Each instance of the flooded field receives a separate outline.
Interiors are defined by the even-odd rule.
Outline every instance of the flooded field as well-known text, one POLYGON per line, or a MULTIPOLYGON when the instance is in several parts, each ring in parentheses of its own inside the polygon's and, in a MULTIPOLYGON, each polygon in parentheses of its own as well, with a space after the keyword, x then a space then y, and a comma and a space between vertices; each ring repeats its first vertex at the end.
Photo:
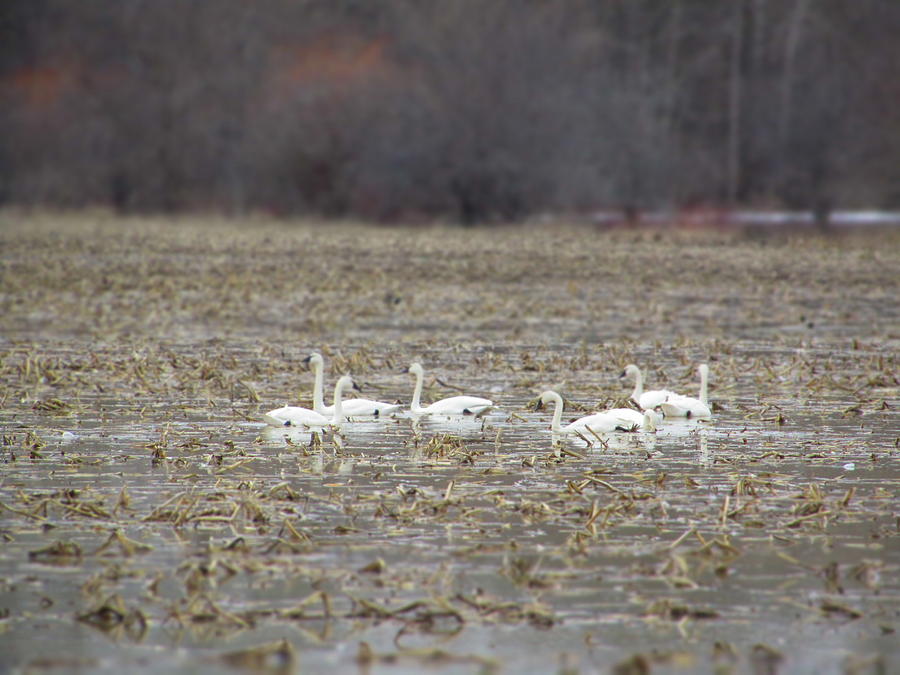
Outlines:
POLYGON ((0 212, 0 670, 26 673, 107 672, 618 673, 883 673, 900 671, 900 301, 900 234, 893 230, 834 236, 743 237, 716 233, 598 232, 583 228, 409 229, 256 221, 161 220, 0 212), (259 415, 287 403, 311 406, 313 376, 302 360, 315 350, 325 356, 327 393, 340 374, 351 373, 366 397, 409 404, 414 381, 404 370, 414 360, 425 365, 425 402, 462 393, 491 398, 497 407, 484 418, 352 420, 337 434, 265 426, 259 415), (551 412, 534 405, 543 390, 554 389, 566 399, 565 420, 626 403, 634 382, 618 377, 629 362, 642 366, 647 386, 697 395, 697 363, 709 363, 712 421, 664 421, 656 431, 558 439, 549 431, 551 412))

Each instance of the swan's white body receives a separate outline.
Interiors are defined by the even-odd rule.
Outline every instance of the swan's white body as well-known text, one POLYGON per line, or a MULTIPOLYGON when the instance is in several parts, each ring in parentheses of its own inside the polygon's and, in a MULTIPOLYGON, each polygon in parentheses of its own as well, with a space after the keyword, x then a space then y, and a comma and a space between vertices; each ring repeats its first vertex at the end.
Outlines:
POLYGON ((621 431, 632 431, 636 429, 653 432, 656 428, 657 416, 653 411, 640 412, 625 408, 620 408, 604 411, 580 418, 565 426, 561 426, 561 418, 563 410, 563 401, 559 394, 553 391, 544 391, 541 396, 542 403, 546 405, 554 403, 555 407, 551 424, 551 432, 559 434, 583 433, 587 428, 594 432, 603 433, 621 431))
POLYGON ((699 371, 701 379, 699 399, 676 394, 671 395, 661 405, 664 414, 668 417, 684 417, 696 419, 708 419, 712 417, 711 409, 708 404, 708 368, 707 364, 700 364, 699 371))
POLYGON ((628 408, 617 408, 604 411, 600 413, 614 419, 617 423, 617 429, 628 431, 635 429, 651 431, 655 430, 660 417, 656 412, 650 409, 641 412, 628 408))
POLYGON ((454 396, 436 401, 423 408, 420 403, 424 377, 424 371, 420 363, 413 363, 409 368, 408 372, 415 375, 416 382, 410 407, 410 411, 415 415, 430 415, 434 414, 455 415, 472 415, 479 417, 487 413, 494 405, 491 400, 472 396, 454 396))
POLYGON ((328 426, 332 420, 310 409, 296 406, 283 406, 283 407, 272 410, 262 416, 264 421, 271 426, 278 427, 286 426, 307 427, 321 427, 328 426))
POLYGON ((346 414, 342 405, 342 392, 353 387, 353 380, 348 376, 341 376, 335 386, 334 393, 333 416, 328 417, 307 408, 292 406, 286 406, 272 410, 263 415, 263 419, 271 426, 321 427, 328 426, 340 427, 345 420, 346 414))
MULTIPOLYGON (((352 417, 373 416, 380 417, 400 409, 401 405, 388 403, 362 398, 355 398, 342 401, 343 411, 346 417, 352 417)), ((312 353, 308 359, 314 369, 315 379, 313 393, 313 410, 323 416, 334 416, 334 405, 326 406, 323 399, 323 374, 324 362, 322 356, 317 353, 312 353)))
POLYGON ((628 364, 620 377, 625 377, 631 375, 635 377, 635 386, 630 398, 638 404, 642 410, 651 410, 656 408, 666 401, 671 395, 678 395, 668 390, 657 390, 643 391, 643 378, 641 370, 635 364, 628 364))

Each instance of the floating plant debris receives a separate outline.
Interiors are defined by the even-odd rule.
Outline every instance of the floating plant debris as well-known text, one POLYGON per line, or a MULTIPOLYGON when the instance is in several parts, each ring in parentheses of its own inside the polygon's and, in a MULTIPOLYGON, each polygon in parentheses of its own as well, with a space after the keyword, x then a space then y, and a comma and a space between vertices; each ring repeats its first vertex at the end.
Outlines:
POLYGON ((2 666, 31 672, 98 667, 138 670, 152 653, 154 673, 222 668, 273 673, 328 670, 386 672, 756 672, 897 670, 900 593, 900 362, 900 313, 896 299, 900 234, 887 231, 830 238, 807 235, 764 240, 719 233, 596 232, 572 227, 477 230, 378 228, 323 223, 215 222, 0 211, 0 659, 2 666), (400 414, 349 422, 340 429, 266 428, 259 414, 281 404, 311 406, 313 378, 304 359, 315 349, 327 356, 326 386, 349 371, 372 399, 408 404, 413 385, 404 371, 413 360, 426 364, 425 401, 468 393, 493 400, 496 408, 481 418, 400 414), (536 397, 549 387, 560 392, 573 416, 625 405, 632 386, 618 379, 624 365, 638 362, 652 384, 696 395, 696 363, 709 363, 712 421, 665 420, 655 433, 592 433, 555 439, 536 397))

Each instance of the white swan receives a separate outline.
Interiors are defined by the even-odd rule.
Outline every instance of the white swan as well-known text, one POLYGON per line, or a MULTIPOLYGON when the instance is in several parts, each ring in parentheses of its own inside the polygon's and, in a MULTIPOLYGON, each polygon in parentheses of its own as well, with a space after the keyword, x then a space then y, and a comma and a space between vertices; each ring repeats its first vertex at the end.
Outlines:
POLYGON ((553 391, 549 390, 541 393, 541 401, 543 405, 555 404, 551 427, 552 433, 561 434, 580 433, 587 429, 597 433, 623 431, 630 431, 637 429, 648 431, 654 431, 659 417, 652 411, 640 412, 625 408, 613 409, 597 413, 580 418, 565 426, 561 426, 561 418, 563 410, 563 401, 560 395, 553 391))
POLYGON ((487 413, 494 405, 491 400, 472 396, 454 396, 436 401, 425 407, 420 406, 420 399, 423 387, 424 371, 422 366, 418 363, 412 363, 407 372, 415 375, 416 382, 410 407, 410 411, 416 415, 438 414, 457 415, 472 415, 479 417, 487 413))
POLYGON ((699 399, 677 394, 672 394, 661 405, 664 414, 668 417, 684 417, 698 419, 708 419, 712 417, 711 409, 708 404, 708 374, 709 370, 707 364, 700 364, 699 371, 701 379, 699 399))
POLYGON ((611 418, 616 421, 617 425, 616 429, 620 431, 630 431, 636 429, 646 431, 655 431, 659 422, 661 421, 662 416, 652 409, 648 409, 641 412, 628 408, 617 408, 605 410, 599 413, 611 418))
POLYGON ((352 378, 345 375, 338 379, 334 391, 333 417, 328 417, 307 408, 292 406, 285 406, 270 411, 262 416, 269 425, 277 427, 288 426, 321 427, 330 425, 339 428, 347 418, 342 406, 342 391, 352 389, 354 385, 352 378))
MULTIPOLYGON (((346 417, 355 417, 370 416, 381 417, 398 410, 403 406, 397 404, 393 404, 362 398, 355 398, 342 401, 343 411, 346 417)), ((313 365, 315 377, 313 392, 313 410, 323 416, 333 416, 334 406, 325 406, 323 399, 323 375, 324 361, 321 355, 314 352, 306 360, 313 365)))
POLYGON ((634 376, 635 380, 635 386, 630 398, 638 404, 642 410, 647 410, 654 409, 662 404, 667 398, 675 393, 668 390, 657 390, 643 391, 643 379, 641 370, 634 364, 629 364, 625 368, 620 377, 634 376))

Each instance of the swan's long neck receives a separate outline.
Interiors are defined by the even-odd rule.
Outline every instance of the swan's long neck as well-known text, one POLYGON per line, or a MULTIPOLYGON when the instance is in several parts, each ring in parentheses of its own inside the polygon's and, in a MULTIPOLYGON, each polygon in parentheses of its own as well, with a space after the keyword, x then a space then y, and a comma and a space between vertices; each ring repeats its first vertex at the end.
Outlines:
POLYGON ((413 413, 419 413, 422 409, 420 404, 420 400, 423 387, 423 381, 424 377, 421 371, 415 372, 416 380, 410 408, 413 413))
POLYGON ((643 383, 642 374, 639 368, 634 368, 635 380, 635 384, 634 389, 631 395, 631 398, 636 401, 639 400, 643 392, 643 383))
POLYGON ((332 425, 336 427, 341 427, 345 421, 345 418, 342 405, 342 394, 344 386, 344 383, 340 378, 335 386, 333 404, 334 402, 334 412, 332 420, 332 425))
POLYGON ((701 380, 700 389, 700 395, 699 399, 704 405, 708 405, 708 368, 703 365, 700 369, 701 380))
POLYGON ((561 397, 553 391, 552 398, 555 407, 551 423, 551 432, 561 432, 561 421, 563 409, 563 403, 561 397))
POLYGON ((315 411, 321 414, 324 409, 323 390, 323 366, 321 362, 315 360, 314 365, 314 374, 315 376, 313 394, 313 407, 315 411))

